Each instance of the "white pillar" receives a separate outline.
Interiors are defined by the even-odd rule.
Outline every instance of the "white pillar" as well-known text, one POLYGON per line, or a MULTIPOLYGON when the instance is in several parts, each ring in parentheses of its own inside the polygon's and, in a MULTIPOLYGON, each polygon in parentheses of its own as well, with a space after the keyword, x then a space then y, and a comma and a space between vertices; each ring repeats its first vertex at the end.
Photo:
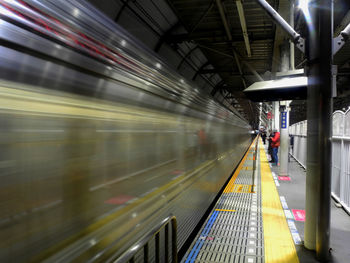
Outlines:
POLYGON ((276 130, 280 131, 280 118, 279 105, 279 101, 275 101, 274 103, 273 101, 274 108, 273 112, 274 118, 273 117, 274 121, 274 124, 273 129, 278 129, 276 130))
POLYGON ((290 101, 284 101, 280 103, 282 104, 280 105, 285 105, 285 107, 283 111, 281 111, 281 120, 280 141, 280 157, 279 161, 280 161, 279 175, 282 176, 288 176, 288 164, 289 136, 289 111, 290 111, 289 107, 290 101))

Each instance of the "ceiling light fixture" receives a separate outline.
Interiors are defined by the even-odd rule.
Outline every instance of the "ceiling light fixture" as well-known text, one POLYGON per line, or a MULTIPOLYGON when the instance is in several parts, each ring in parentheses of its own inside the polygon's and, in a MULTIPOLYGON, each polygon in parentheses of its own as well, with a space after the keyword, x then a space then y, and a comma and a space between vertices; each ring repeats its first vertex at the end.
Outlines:
POLYGON ((298 5, 297 5, 299 9, 301 9, 304 13, 308 12, 308 9, 310 0, 299 0, 298 5))

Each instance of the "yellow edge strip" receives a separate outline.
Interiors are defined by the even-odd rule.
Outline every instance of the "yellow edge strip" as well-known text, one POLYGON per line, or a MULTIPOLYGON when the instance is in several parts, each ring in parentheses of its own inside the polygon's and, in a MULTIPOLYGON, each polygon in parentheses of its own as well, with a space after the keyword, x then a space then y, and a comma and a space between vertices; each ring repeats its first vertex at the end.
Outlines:
POLYGON ((299 261, 294 243, 289 229, 276 187, 272 175, 264 148, 263 144, 259 140, 261 164, 261 185, 262 207, 263 219, 264 239, 265 263, 273 262, 274 263, 280 262, 299 263, 299 261))
POLYGON ((232 192, 233 186, 234 188, 234 183, 244 164, 251 149, 256 141, 257 138, 255 138, 251 144, 248 151, 247 151, 242 160, 237 168, 228 184, 225 188, 223 192, 224 193, 228 193, 232 192))
POLYGON ((222 209, 215 209, 215 211, 219 211, 230 212, 236 212, 236 210, 222 209))

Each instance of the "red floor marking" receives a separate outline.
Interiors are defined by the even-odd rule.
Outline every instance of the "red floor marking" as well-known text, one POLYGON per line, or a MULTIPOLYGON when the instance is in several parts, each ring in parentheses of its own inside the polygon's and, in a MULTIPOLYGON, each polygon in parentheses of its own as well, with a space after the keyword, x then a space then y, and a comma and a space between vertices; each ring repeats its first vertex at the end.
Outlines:
POLYGON ((183 170, 175 170, 170 173, 174 175, 178 175, 184 172, 183 171, 183 170))
POLYGON ((281 181, 290 181, 291 180, 290 177, 286 176, 278 176, 278 179, 281 181))
POLYGON ((305 210, 302 210, 292 209, 292 212, 296 221, 305 221, 305 210))
POLYGON ((123 204, 130 200, 134 198, 133 196, 125 195, 120 195, 115 197, 114 197, 105 201, 104 202, 104 203, 109 204, 114 204, 118 205, 123 204))

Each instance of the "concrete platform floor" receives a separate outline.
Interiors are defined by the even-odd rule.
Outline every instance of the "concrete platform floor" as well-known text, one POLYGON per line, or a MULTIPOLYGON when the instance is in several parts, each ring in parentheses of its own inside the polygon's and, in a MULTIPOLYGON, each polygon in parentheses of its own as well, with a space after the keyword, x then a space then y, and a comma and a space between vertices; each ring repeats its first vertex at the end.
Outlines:
MULTIPOLYGON (((350 216, 341 208, 337 208, 333 199, 332 198, 331 209, 331 246, 332 250, 329 262, 344 263, 350 263, 350 216)), ((289 173, 291 181, 279 181, 280 186, 277 187, 280 195, 285 197, 290 210, 297 209, 305 210, 305 191, 306 173, 305 169, 301 166, 291 157, 289 167, 289 173)), ((310 251, 304 248, 303 245, 296 245, 300 262, 303 263, 309 263, 318 262, 314 251, 310 251)), ((299 221, 295 221, 297 229, 302 240, 304 240, 304 222, 299 221)), ((278 167, 272 165, 271 169, 278 177, 278 167)))

